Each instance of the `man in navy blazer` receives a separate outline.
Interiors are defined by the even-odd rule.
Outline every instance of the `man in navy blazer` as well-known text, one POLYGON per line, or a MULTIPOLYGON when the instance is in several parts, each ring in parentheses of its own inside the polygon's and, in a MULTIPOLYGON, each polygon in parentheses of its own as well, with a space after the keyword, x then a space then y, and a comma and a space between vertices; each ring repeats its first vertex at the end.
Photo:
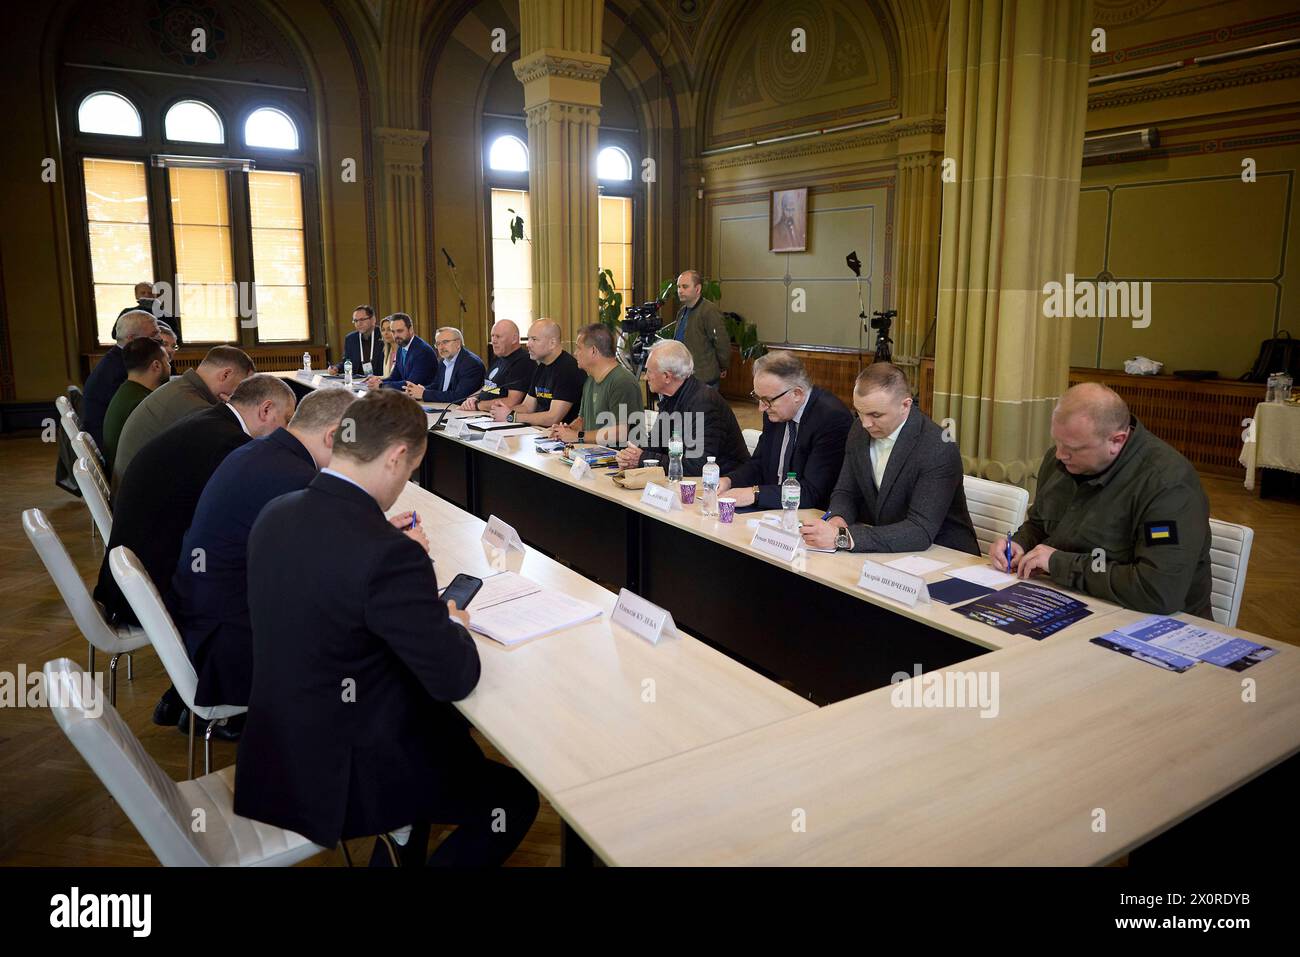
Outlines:
POLYGON ((452 402, 459 403, 478 391, 486 378, 486 369, 481 359, 465 348, 461 331, 453 327, 442 327, 437 330, 434 343, 439 359, 433 378, 427 382, 407 381, 405 388, 406 394, 418 400, 434 402, 452 402))
POLYGON ((463 626, 469 615, 442 599, 422 528, 400 531, 384 517, 425 455, 427 419, 419 404, 399 393, 378 389, 347 407, 343 417, 353 428, 336 443, 331 463, 304 489, 277 498, 263 509, 248 537, 248 597, 255 663, 247 722, 238 751, 234 807, 237 814, 295 831, 326 847, 340 840, 378 834, 371 864, 424 862, 432 822, 458 824, 427 862, 432 865, 484 866, 503 863, 528 832, 538 807, 537 794, 518 771, 487 759, 469 734, 469 725, 450 703, 471 694, 481 675, 477 645, 463 626), (304 547, 303 536, 326 529, 346 547, 304 547))
POLYGON ((400 390, 409 382, 422 383, 432 381, 438 362, 436 353, 430 345, 415 334, 411 317, 404 313, 395 313, 384 320, 389 321, 395 347, 398 351, 393 371, 389 377, 382 379, 374 374, 365 381, 370 388, 380 387, 400 390))
POLYGON ((801 533, 809 546, 857 552, 919 552, 937 544, 974 555, 981 554, 966 504, 961 456, 956 442, 915 405, 904 372, 887 362, 876 362, 863 369, 857 377, 853 399, 859 422, 850 428, 841 473, 829 501, 830 520, 802 524, 801 533))
POLYGON ((201 706, 247 705, 252 682, 253 654, 247 595, 247 542, 252 526, 265 505, 278 496, 306 487, 321 468, 329 465, 340 420, 355 396, 343 388, 323 388, 310 393, 300 401, 289 425, 238 448, 221 463, 203 490, 176 564, 168 604, 199 678, 194 700, 201 706))
POLYGON ((751 459, 721 479, 718 492, 734 498, 738 507, 781 508, 781 485, 790 471, 795 473, 801 489, 800 508, 825 509, 843 462, 846 438, 853 416, 836 396, 812 385, 805 367, 793 353, 776 351, 765 354, 754 362, 752 394, 764 411, 763 431, 751 459))
POLYGON ((380 374, 385 366, 385 345, 371 305, 357 306, 352 315, 352 322, 355 328, 344 340, 343 357, 337 364, 331 365, 329 371, 333 373, 341 373, 345 361, 351 360, 354 377, 358 379, 380 374))

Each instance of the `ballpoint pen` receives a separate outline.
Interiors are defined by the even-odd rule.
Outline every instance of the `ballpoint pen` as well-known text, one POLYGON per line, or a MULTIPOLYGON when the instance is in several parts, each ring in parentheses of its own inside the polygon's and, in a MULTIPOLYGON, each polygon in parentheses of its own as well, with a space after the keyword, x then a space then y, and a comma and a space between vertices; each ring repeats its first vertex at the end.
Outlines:
POLYGON ((412 512, 412 518, 410 526, 408 526, 408 530, 411 530, 415 528, 419 520, 418 517, 418 512, 412 512))
POLYGON ((1010 573, 1013 556, 1012 545, 1012 537, 1015 532, 1009 532, 1006 539, 1005 548, 1005 555, 1007 570, 1010 573))

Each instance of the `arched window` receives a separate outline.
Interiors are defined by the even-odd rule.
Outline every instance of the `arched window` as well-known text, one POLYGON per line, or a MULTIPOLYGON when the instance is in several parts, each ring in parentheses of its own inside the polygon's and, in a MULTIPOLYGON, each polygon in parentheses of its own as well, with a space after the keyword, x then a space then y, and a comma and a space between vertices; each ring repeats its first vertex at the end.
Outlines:
POLYGON ((600 150, 597 159, 597 177, 601 180, 629 181, 632 177, 632 170, 630 158, 624 150, 618 147, 610 146, 600 150))
POLYGON ((223 124, 215 111, 208 105, 196 100, 184 100, 176 103, 168 109, 164 122, 165 137, 169 140, 185 142, 221 144, 225 141, 223 124))
POLYGON ((489 166, 491 170, 514 172, 528 172, 528 154, 527 147, 518 137, 508 134, 497 137, 492 143, 489 153, 489 166))
POLYGON ((82 100, 78 110, 78 128, 80 132, 135 137, 140 137, 142 133, 140 114, 132 102, 121 95, 113 92, 101 91, 89 95, 82 100))
POLYGON ((246 119, 244 137, 247 146, 289 150, 297 150, 299 146, 299 139, 296 127, 292 120, 280 110, 264 107, 256 110, 246 119))

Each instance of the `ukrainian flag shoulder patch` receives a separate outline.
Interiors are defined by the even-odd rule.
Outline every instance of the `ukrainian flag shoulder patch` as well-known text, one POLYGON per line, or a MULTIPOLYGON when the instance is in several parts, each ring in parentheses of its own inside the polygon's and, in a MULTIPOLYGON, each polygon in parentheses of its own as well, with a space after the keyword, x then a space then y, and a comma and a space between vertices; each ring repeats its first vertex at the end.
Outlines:
POLYGON ((1144 531, 1145 541, 1148 546, 1164 544, 1178 544, 1177 524, 1173 521, 1156 521, 1144 523, 1144 531))

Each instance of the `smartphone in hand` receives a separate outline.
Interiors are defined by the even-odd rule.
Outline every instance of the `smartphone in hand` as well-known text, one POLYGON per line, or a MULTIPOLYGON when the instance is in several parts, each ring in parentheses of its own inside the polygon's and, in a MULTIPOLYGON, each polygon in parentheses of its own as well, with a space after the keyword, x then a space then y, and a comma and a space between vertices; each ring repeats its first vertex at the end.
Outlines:
POLYGON ((448 602, 455 601, 457 608, 464 610, 483 585, 482 579, 462 573, 457 575, 443 591, 441 597, 448 602))

